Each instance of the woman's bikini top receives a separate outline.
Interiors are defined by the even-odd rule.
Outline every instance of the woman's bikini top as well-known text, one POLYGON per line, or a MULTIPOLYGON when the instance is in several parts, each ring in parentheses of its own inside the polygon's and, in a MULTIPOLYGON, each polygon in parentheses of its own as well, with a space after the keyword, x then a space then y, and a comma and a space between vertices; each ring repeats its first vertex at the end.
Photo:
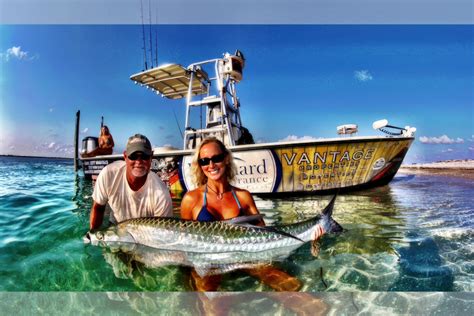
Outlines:
MULTIPOLYGON (((206 184, 204 195, 203 205, 198 215, 197 220, 198 221, 210 222, 211 221, 217 221, 218 219, 212 214, 211 214, 207 208, 207 196, 208 188, 206 184)), ((244 214, 244 212, 238 199, 233 189, 231 189, 231 191, 236 202, 239 208, 239 213, 238 217, 244 214)))
POLYGON ((111 136, 109 135, 102 135, 101 137, 104 143, 104 145, 106 145, 110 146, 112 142, 111 141, 111 136))

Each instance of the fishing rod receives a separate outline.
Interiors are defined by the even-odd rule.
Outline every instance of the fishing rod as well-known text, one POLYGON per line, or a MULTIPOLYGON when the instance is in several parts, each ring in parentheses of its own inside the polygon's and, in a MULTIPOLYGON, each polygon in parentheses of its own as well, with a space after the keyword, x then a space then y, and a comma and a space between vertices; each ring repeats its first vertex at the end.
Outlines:
POLYGON ((179 122, 176 115, 175 111, 173 108, 173 112, 176 123, 182 138, 184 138, 182 131, 180 127, 179 122))
POLYGON ((157 4, 156 11, 156 18, 155 35, 155 63, 157 67, 158 65, 158 6, 157 4))
POLYGON ((142 26, 142 30, 143 44, 144 60, 145 70, 147 70, 148 69, 147 62, 146 43, 145 32, 144 20, 143 11, 143 0, 140 0, 141 6, 141 12, 142 26))
POLYGON ((153 51, 152 34, 152 23, 151 6, 151 0, 149 0, 149 30, 150 48, 150 52, 151 68, 153 68, 154 67, 153 62, 153 51))

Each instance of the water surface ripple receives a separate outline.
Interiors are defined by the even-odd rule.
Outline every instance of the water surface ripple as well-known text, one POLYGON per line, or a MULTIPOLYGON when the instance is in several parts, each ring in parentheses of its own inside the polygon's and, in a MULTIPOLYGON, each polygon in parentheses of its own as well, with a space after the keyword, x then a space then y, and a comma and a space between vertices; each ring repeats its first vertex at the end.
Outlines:
MULTIPOLYGON (((441 291, 464 292, 474 291, 473 221, 474 217, 472 195, 474 184, 466 179, 419 175, 414 177, 400 175, 389 185, 375 189, 339 195, 333 217, 347 230, 339 235, 325 235, 320 243, 320 252, 317 258, 311 255, 311 244, 304 245, 282 262, 274 263, 277 267, 298 278, 303 284, 302 290, 309 292, 384 291, 402 292, 407 291, 441 291)), ((150 270, 139 264, 118 260, 117 254, 84 244, 81 237, 87 232, 92 190, 91 183, 75 175, 71 161, 55 159, 0 157, 0 291, 189 291, 188 271, 182 267, 170 266, 150 270)), ((258 207, 266 215, 267 224, 291 223, 316 215, 326 204, 331 196, 263 199, 256 197, 258 207)), ((242 272, 237 271, 224 275, 220 290, 225 291, 267 291, 271 289, 242 272)), ((175 200, 176 215, 180 200, 175 200)))

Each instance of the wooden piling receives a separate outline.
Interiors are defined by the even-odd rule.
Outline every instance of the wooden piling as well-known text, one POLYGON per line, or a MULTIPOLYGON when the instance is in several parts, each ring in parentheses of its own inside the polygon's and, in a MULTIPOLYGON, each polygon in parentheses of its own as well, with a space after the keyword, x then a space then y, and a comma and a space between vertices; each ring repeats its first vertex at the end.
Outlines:
POLYGON ((80 114, 80 110, 78 110, 76 114, 75 132, 74 145, 74 171, 77 172, 79 168, 79 154, 78 150, 79 140, 79 134, 80 114))

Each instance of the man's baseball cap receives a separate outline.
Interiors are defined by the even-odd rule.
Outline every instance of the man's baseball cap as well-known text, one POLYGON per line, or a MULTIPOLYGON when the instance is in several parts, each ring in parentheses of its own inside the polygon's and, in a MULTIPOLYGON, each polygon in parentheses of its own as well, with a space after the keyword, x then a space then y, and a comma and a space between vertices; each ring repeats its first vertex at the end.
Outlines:
POLYGON ((132 135, 134 136, 129 137, 127 144, 126 149, 127 156, 129 156, 135 152, 142 152, 146 154, 147 155, 152 155, 152 151, 151 144, 147 137, 143 135, 139 134, 132 135))

